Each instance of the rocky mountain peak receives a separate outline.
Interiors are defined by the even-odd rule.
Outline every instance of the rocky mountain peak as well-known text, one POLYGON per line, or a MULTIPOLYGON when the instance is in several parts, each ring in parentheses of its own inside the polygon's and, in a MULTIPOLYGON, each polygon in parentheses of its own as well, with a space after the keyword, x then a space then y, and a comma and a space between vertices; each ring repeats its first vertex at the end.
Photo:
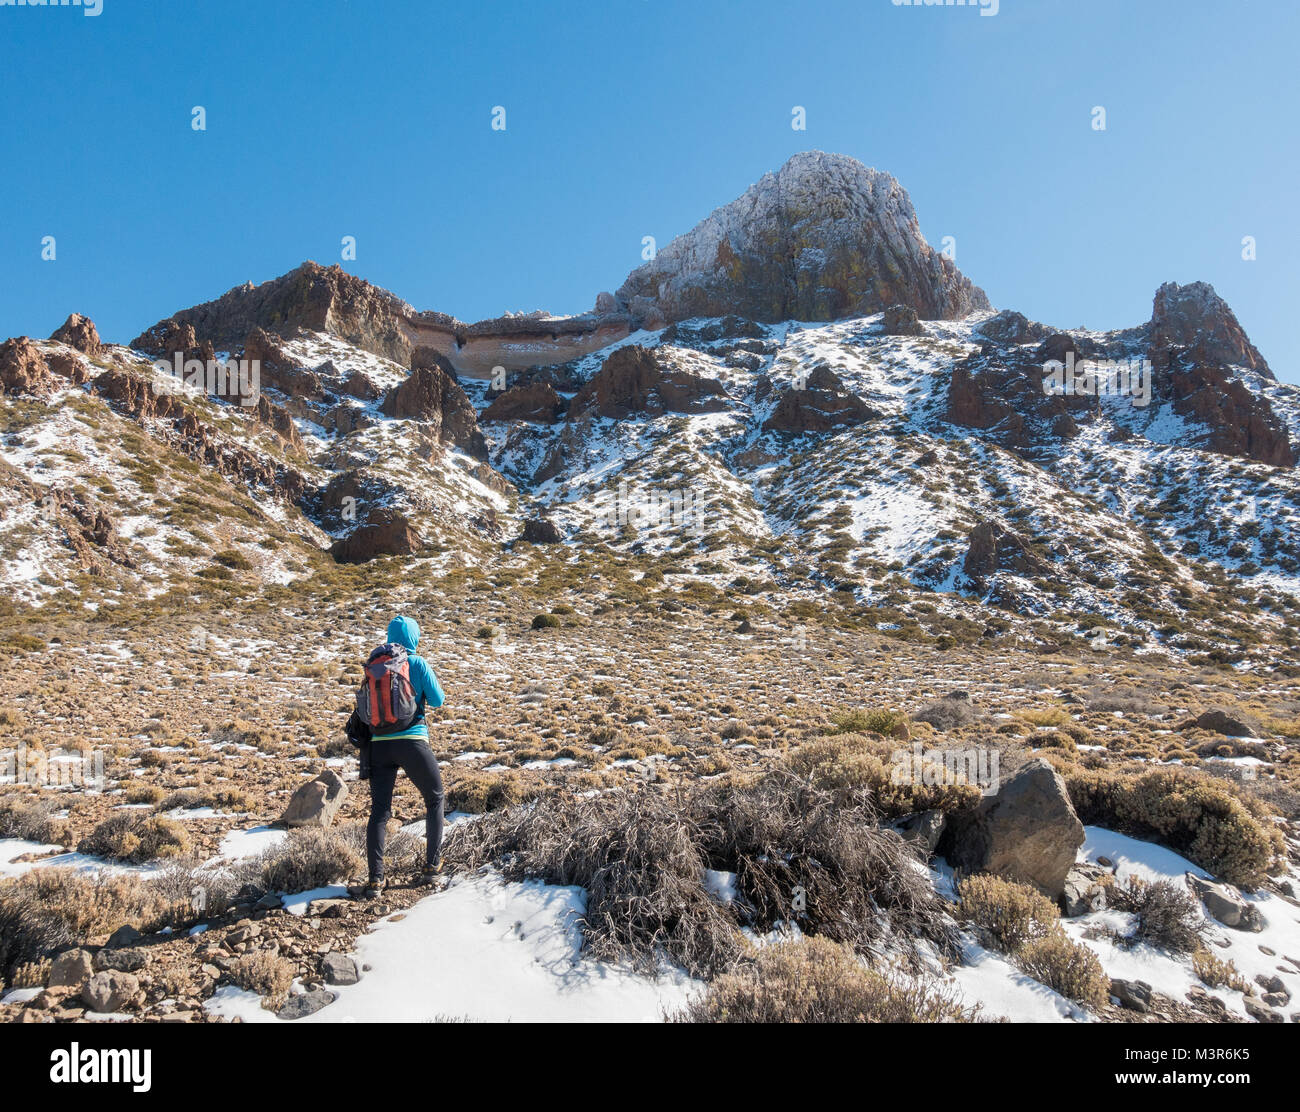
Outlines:
POLYGON ((1170 282, 1163 284, 1155 294, 1150 331, 1153 362, 1167 364, 1171 353, 1179 349, 1187 351, 1196 363, 1241 366, 1257 372, 1270 380, 1275 377, 1266 362, 1250 341, 1232 310, 1209 283, 1197 281, 1186 285, 1170 282))
POLYGON ((985 294, 924 240, 911 199, 895 178, 845 156, 810 150, 794 155, 775 173, 766 174, 736 200, 714 211, 691 231, 673 240, 651 261, 631 273, 616 295, 620 303, 647 323, 737 313, 766 323, 789 319, 832 320, 872 314, 899 304, 927 319, 956 319, 991 307, 985 294))

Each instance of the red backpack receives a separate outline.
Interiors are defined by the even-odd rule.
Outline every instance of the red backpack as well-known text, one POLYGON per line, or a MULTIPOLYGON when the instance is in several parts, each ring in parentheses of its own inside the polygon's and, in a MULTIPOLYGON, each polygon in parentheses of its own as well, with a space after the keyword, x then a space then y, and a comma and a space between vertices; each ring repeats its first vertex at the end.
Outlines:
POLYGON ((357 714, 377 734, 389 734, 403 732, 411 726, 421 709, 410 679, 408 654, 403 646, 391 642, 376 647, 371 653, 365 666, 365 679, 356 693, 357 714))

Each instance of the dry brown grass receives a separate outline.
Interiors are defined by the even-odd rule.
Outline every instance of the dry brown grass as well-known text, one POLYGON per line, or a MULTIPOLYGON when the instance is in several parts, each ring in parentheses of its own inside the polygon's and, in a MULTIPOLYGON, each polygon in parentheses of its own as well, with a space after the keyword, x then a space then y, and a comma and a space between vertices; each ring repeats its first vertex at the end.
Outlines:
POLYGON ((969 1021, 972 1014, 945 991, 925 984, 887 977, 866 967, 850 947, 820 937, 760 947, 734 970, 717 978, 702 996, 668 1018, 676 1022, 733 1023, 921 1023, 969 1021))

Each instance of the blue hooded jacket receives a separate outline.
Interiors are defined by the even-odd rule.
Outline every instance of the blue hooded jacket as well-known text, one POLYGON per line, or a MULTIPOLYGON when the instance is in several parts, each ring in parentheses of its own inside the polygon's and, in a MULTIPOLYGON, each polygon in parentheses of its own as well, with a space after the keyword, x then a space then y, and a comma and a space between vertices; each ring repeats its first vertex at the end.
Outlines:
POLYGON ((400 615, 392 619, 387 628, 387 642, 400 645, 408 651, 409 675, 413 689, 419 701, 417 716, 410 727, 398 733, 384 734, 374 734, 373 741, 398 738, 429 738, 424 714, 426 705, 435 708, 440 707, 445 701, 444 693, 434 672, 427 662, 415 652, 420 636, 419 624, 413 619, 400 615))

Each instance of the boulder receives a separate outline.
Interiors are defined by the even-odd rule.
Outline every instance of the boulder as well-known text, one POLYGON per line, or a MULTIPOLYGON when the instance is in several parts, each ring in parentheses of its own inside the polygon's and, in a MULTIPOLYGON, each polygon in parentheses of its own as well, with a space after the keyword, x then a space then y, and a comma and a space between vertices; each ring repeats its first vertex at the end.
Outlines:
POLYGON ((92 959, 88 951, 79 948, 66 951, 58 955, 53 962, 48 982, 48 988, 73 988, 79 991, 94 974, 92 959))
POLYGON ((275 1014, 278 1019, 289 1021, 296 1020, 315 1013, 336 1000, 336 995, 322 988, 315 988, 303 993, 289 996, 287 1003, 275 1014))
POLYGON ((1193 725, 1199 728, 1227 736, 1256 738, 1260 736, 1257 726, 1245 717, 1220 709, 1212 709, 1206 711, 1195 719, 1193 725))
POLYGON ((149 959, 148 952, 142 948, 104 949, 95 954, 93 965, 96 972, 108 970, 133 973, 137 972, 147 964, 149 959))
POLYGON ((1142 1013, 1147 1012, 1150 1008, 1152 1000, 1152 986, 1144 981, 1131 981, 1116 979, 1112 979, 1110 983, 1110 994, 1118 999, 1122 1007, 1142 1013))
POLYGON ((563 539, 562 533, 552 520, 540 517, 531 519, 525 522, 520 539, 533 544, 552 544, 561 543, 563 539))
POLYGON ((1073 918, 1106 908, 1106 889, 1100 882, 1101 878, 1110 875, 1108 870, 1099 866, 1079 863, 1071 867, 1067 875, 1061 900, 1064 916, 1073 918))
POLYGON ((132 973, 110 970, 97 973, 91 977, 82 990, 81 998, 89 1009, 98 1013, 112 1013, 121 1011, 135 1000, 139 992, 139 982, 132 973))
POLYGON ((348 956, 334 952, 326 954, 322 960, 322 971, 326 984, 337 986, 343 986, 354 985, 360 981, 360 972, 354 959, 348 956))
POLYGON ((928 856, 934 852, 940 841, 946 825, 946 816, 942 810, 934 809, 907 816, 897 822, 897 828, 903 839, 921 847, 928 856))
POLYGON ((1195 895, 1199 897, 1208 913, 1225 926, 1233 929, 1257 933, 1262 931, 1264 925, 1261 913, 1231 884, 1203 879, 1189 872, 1185 875, 1187 882, 1195 895))
POLYGON ((1055 901, 1064 895, 1066 879, 1085 840, 1084 829, 1071 804, 1063 779, 1046 760, 1036 759, 1025 764, 991 796, 985 796, 974 810, 950 816, 937 848, 954 867, 969 872, 991 872, 1033 886, 1055 901))
POLYGON ((50 339, 67 345, 91 357, 97 356, 103 348, 95 324, 88 318, 73 312, 61 327, 53 333, 50 339))
POLYGON ((280 819, 279 823, 288 827, 329 827, 348 794, 347 785, 333 769, 327 769, 318 776, 300 787, 294 794, 280 819))
POLYGON ((105 945, 110 949, 115 948, 130 947, 143 940, 141 932, 129 925, 123 925, 115 930, 110 936, 105 945))
POLYGON ((895 336, 922 336, 926 334, 924 326, 921 324, 915 309, 905 305, 894 305, 886 309, 883 314, 882 329, 883 334, 895 336))

